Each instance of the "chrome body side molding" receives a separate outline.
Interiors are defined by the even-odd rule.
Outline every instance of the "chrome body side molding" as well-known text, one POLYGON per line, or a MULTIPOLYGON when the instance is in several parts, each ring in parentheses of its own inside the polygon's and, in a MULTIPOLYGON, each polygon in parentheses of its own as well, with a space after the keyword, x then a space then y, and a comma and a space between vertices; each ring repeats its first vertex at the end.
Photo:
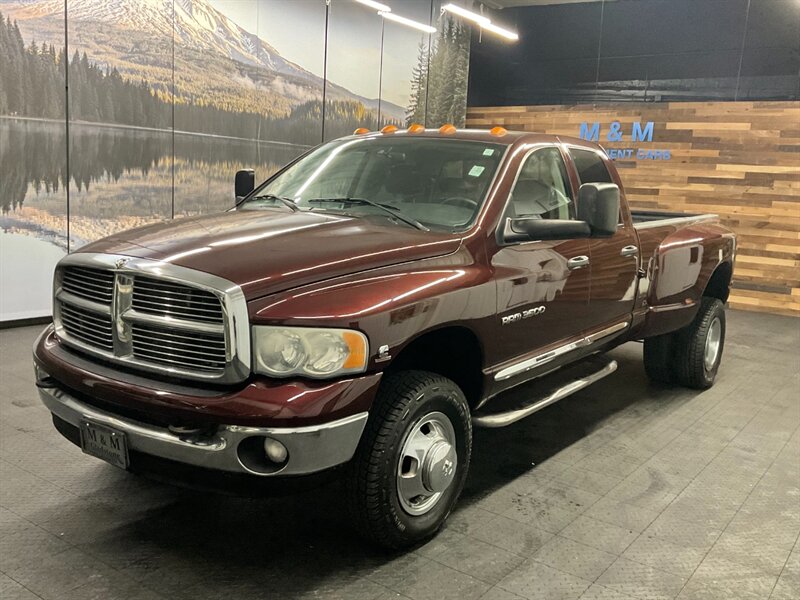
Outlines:
POLYGON ((547 363, 562 355, 592 344, 606 337, 614 334, 625 329, 629 326, 629 321, 626 320, 557 348, 545 353, 524 360, 500 370, 495 375, 494 379, 497 381, 502 381, 523 373, 547 363))

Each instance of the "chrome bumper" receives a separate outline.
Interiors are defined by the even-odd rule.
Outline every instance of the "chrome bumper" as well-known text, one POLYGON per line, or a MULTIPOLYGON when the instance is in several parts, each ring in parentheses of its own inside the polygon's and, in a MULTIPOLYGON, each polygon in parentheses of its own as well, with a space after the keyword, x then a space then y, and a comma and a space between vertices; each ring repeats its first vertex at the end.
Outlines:
POLYGON ((221 424, 214 433, 201 437, 179 435, 168 429, 142 423, 102 411, 81 401, 55 385, 48 387, 48 380, 37 373, 40 399, 54 415, 76 427, 86 421, 124 432, 129 449, 190 465, 229 472, 246 473, 258 476, 303 475, 321 471, 347 462, 354 454, 369 414, 365 412, 325 424, 296 428, 264 428, 221 424), (263 438, 267 437, 280 441, 288 451, 288 459, 284 465, 271 472, 255 470, 243 464, 239 454, 239 444, 250 437, 263 438))

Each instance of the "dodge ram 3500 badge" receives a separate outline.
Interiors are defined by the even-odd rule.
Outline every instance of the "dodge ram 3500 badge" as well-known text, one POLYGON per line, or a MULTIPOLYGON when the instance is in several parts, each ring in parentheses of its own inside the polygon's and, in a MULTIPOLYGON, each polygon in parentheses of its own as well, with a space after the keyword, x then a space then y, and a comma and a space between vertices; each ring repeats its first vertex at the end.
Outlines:
POLYGON ((735 236, 713 216, 630 211, 615 167, 598 145, 576 139, 523 132, 411 128, 407 131, 362 133, 320 145, 255 187, 252 170, 236 173, 236 206, 226 212, 144 227, 101 239, 61 260, 54 280, 54 320, 34 345, 38 389, 58 431, 90 454, 123 468, 183 483, 236 488, 260 483, 309 484, 328 476, 341 477, 348 488, 354 523, 365 536, 391 549, 415 544, 438 531, 459 496, 470 465, 473 427, 506 426, 613 372, 618 366, 604 352, 630 340, 644 340, 644 365, 651 378, 699 389, 713 385, 725 340, 725 312, 735 255, 735 236), (531 381, 527 403, 511 405, 504 390, 531 381))

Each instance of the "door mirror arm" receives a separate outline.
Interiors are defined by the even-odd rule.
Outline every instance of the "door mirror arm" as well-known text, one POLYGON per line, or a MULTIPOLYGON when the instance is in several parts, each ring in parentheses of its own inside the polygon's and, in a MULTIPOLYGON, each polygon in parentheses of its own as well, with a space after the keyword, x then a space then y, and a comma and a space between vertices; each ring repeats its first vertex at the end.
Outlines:
POLYGON ((590 237, 591 231, 589 224, 583 221, 551 219, 544 219, 525 217, 521 218, 506 218, 502 238, 505 243, 512 243, 542 240, 565 240, 590 237))

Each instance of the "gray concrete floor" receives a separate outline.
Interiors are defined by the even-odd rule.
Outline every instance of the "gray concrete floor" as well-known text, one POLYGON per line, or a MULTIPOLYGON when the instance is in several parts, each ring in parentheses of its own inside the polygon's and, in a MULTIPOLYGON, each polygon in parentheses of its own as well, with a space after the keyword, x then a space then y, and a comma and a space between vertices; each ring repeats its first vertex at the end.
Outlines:
POLYGON ((240 499, 182 490, 140 479, 85 455, 56 433, 34 390, 29 352, 38 328, 0 330, 0 597, 25 599, 286 598, 507 600, 512 599, 800 598, 800 320, 731 311, 723 364, 715 387, 703 393, 648 384, 641 363, 641 345, 631 343, 613 352, 621 367, 613 376, 507 429, 476 431, 472 471, 460 503, 437 539, 407 554, 384 555, 363 544, 349 529, 339 488, 333 485, 312 493, 274 499, 240 499))

